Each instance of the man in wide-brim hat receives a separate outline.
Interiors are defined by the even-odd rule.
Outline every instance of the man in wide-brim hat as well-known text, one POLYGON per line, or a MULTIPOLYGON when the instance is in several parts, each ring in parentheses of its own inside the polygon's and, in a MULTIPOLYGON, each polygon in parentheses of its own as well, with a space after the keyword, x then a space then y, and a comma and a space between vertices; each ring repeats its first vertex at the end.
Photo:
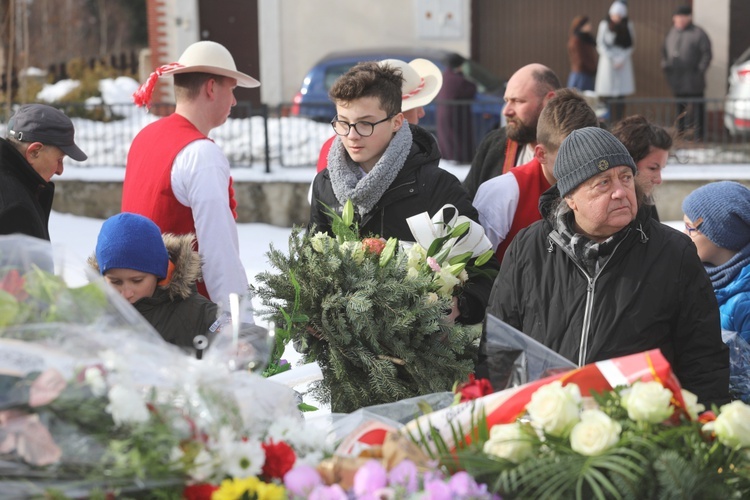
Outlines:
MULTIPOLYGON (((176 107, 174 113, 147 126, 134 138, 128 155, 123 190, 122 211, 141 214, 153 220, 163 233, 184 234, 195 233, 202 262, 203 282, 199 282, 199 291, 221 306, 224 311, 229 311, 229 295, 236 292, 241 297, 248 294, 248 280, 240 258, 236 221, 236 208, 229 163, 221 148, 208 137, 209 132, 226 121, 236 101, 233 90, 237 87, 256 87, 261 84, 250 76, 237 70, 233 57, 225 47, 212 41, 201 41, 188 46, 177 62, 157 68, 134 95, 135 104, 148 106, 157 78, 173 75, 176 107)), ((249 312, 246 321, 253 321, 249 312)))

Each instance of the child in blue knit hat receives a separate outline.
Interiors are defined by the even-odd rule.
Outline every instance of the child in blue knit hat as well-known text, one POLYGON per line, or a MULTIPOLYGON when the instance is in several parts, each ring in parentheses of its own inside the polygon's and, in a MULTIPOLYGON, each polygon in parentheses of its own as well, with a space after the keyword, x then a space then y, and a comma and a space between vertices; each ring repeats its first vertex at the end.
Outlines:
MULTIPOLYGON (((750 291, 750 189, 740 183, 732 181, 722 181, 707 184, 690 193, 683 202, 682 208, 684 213, 685 231, 691 238, 711 280, 719 304, 722 329, 726 332, 735 332, 745 343, 730 343, 731 363, 730 384, 734 393, 742 398, 745 402, 750 403, 750 345, 750 291), (745 350, 744 354, 738 345, 742 345, 745 350)), ((725 332, 725 341, 729 338, 725 332)))
POLYGON ((198 293, 195 282, 200 278, 200 257, 192 246, 194 236, 189 234, 180 236, 168 234, 162 235, 157 225, 146 217, 131 213, 122 213, 105 220, 98 236, 95 255, 89 258, 89 263, 129 302, 133 305, 167 342, 192 350, 197 348, 199 354, 224 322, 218 319, 218 306, 198 293))

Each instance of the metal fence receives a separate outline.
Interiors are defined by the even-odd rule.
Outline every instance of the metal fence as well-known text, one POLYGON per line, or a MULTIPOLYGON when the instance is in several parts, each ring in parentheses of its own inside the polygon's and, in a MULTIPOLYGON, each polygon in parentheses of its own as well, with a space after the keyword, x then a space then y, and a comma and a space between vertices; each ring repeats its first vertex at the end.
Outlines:
MULTIPOLYGON (((333 134, 330 124, 290 115, 291 104, 255 107, 248 103, 239 103, 225 124, 213 130, 210 135, 223 149, 233 167, 253 168, 268 172, 277 167, 286 168, 311 167, 316 164, 321 145, 333 134)), ((74 121, 76 128, 76 141, 89 156, 87 161, 77 165, 81 167, 124 167, 130 142, 142 128, 173 110, 173 105, 154 104, 149 112, 129 104, 101 105, 70 104, 60 106, 74 121)), ((688 129, 679 135, 673 151, 678 161, 693 164, 731 164, 750 163, 750 136, 730 134, 724 123, 724 100, 692 99, 688 104, 701 110, 705 126, 698 136, 688 129)), ((598 103, 598 112, 606 121, 612 109, 618 106, 624 107, 623 115, 642 114, 653 122, 673 130, 677 127, 677 99, 624 99, 610 102, 608 109, 603 103, 598 103)), ((425 122, 425 128, 437 135, 435 126, 425 122)), ((460 106, 467 104, 451 100, 450 105, 460 106)), ((72 164, 77 164, 72 160, 65 160, 72 164)))

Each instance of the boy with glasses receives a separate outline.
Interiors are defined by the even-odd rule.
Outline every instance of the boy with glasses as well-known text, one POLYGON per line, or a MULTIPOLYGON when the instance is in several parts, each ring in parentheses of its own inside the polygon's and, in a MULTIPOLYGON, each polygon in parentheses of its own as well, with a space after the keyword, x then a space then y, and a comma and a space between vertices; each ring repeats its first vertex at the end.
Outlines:
MULTIPOLYGON (((406 123, 402 110, 402 72, 391 65, 374 62, 362 62, 337 79, 328 94, 336 106, 337 115, 331 123, 337 136, 328 155, 328 168, 317 174, 313 183, 310 224, 316 231, 331 232, 331 225, 326 206, 340 213, 347 200, 351 199, 355 209, 355 217, 362 236, 372 235, 409 241, 415 240, 405 219, 426 211, 432 216, 446 204, 454 205, 459 213, 478 222, 478 216, 465 190, 453 175, 439 167, 440 153, 434 137, 420 127, 406 123)), ((483 318, 492 282, 490 278, 483 277, 469 281, 459 298, 454 299, 452 318, 467 324, 479 323, 483 318)))

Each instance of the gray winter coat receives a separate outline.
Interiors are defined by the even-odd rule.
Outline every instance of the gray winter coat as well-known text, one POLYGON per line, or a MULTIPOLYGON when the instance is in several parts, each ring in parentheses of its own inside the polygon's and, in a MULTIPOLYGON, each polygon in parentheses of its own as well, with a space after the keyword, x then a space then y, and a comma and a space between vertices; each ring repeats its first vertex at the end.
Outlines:
POLYGON ((711 43, 706 33, 694 24, 691 24, 682 31, 672 27, 665 39, 662 49, 662 57, 661 64, 668 83, 675 96, 698 96, 703 95, 705 88, 705 75, 712 58, 711 43))

